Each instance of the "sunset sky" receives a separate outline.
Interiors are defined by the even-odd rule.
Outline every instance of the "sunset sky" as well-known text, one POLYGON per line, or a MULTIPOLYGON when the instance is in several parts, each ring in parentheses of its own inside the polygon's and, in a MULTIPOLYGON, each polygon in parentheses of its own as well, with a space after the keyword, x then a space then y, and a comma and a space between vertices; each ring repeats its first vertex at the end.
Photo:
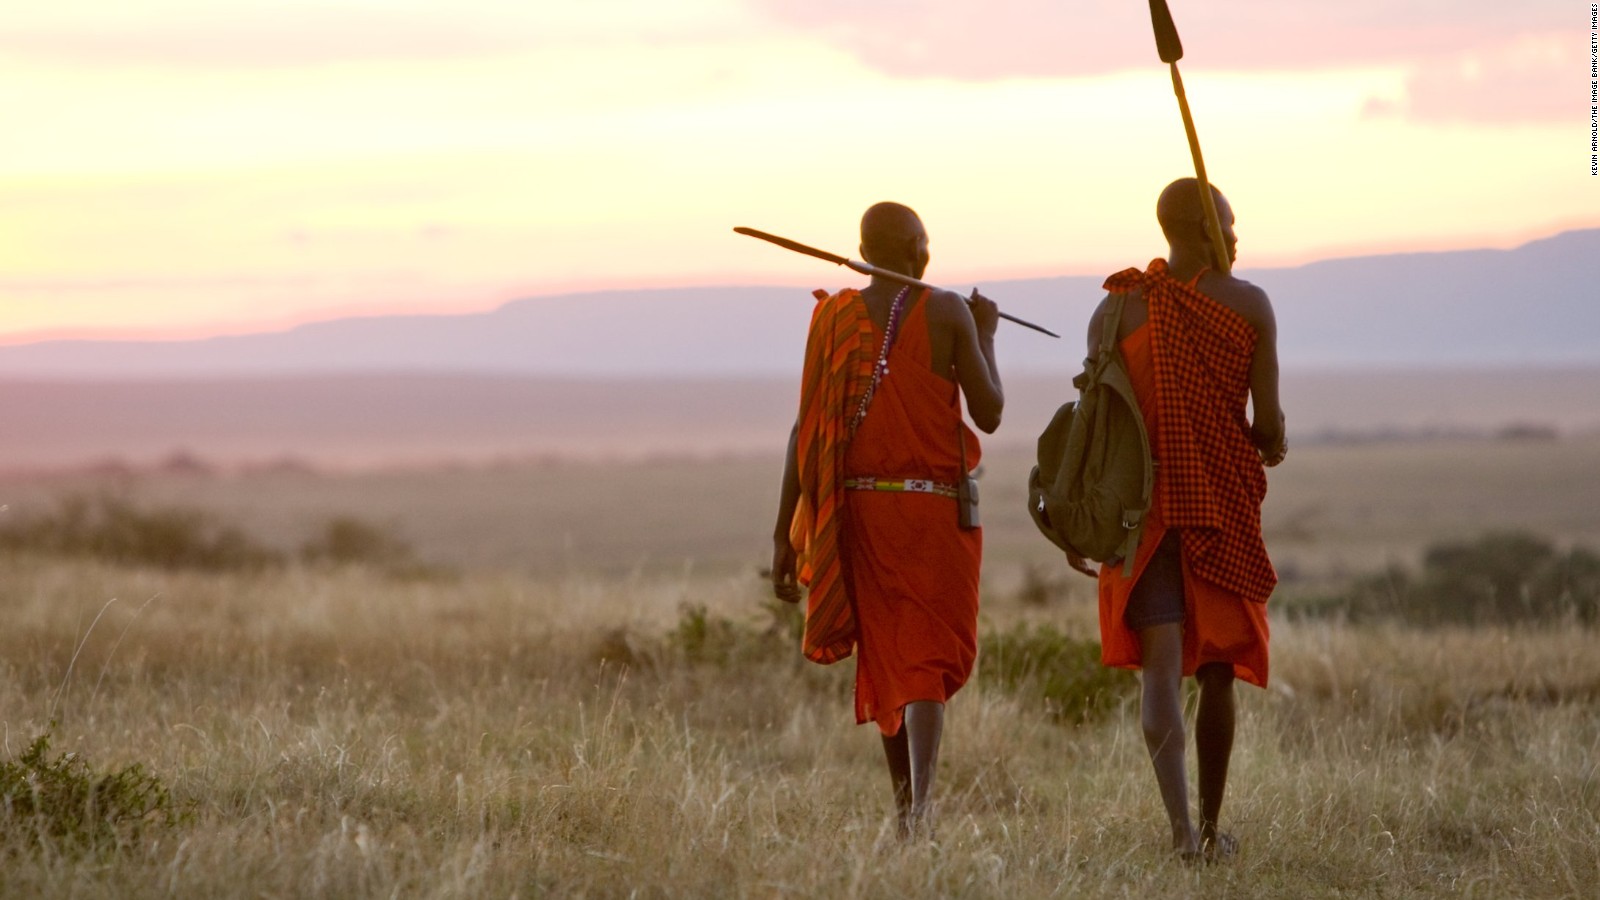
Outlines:
MULTIPOLYGON (((1166 69, 1156 57, 1145 4, 1136 0, 252 0, 0 0, 0 342, 87 335, 185 336, 264 329, 347 314, 488 309, 517 297, 596 288, 765 283, 835 286, 848 275, 731 234, 732 225, 751 225, 853 255, 859 212, 881 198, 916 206, 933 234, 931 277, 960 287, 980 278, 1097 273, 1144 261, 1163 250, 1151 209, 1166 181, 1192 171, 1166 69)), ((1290 4, 1272 0, 1171 0, 1186 52, 1182 67, 1211 173, 1237 209, 1241 269, 1371 252, 1509 246, 1565 229, 1600 225, 1600 179, 1589 176, 1589 5, 1571 0, 1423 0, 1290 4)))

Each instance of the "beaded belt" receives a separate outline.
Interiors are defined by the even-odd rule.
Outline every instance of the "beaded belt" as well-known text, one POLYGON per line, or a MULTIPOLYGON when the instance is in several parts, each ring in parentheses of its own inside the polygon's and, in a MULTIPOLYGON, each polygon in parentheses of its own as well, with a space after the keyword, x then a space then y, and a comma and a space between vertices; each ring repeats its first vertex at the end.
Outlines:
POLYGON ((872 477, 854 477, 845 479, 844 486, 846 490, 929 493, 953 499, 960 498, 956 485, 934 481, 930 479, 901 479, 895 480, 872 477))

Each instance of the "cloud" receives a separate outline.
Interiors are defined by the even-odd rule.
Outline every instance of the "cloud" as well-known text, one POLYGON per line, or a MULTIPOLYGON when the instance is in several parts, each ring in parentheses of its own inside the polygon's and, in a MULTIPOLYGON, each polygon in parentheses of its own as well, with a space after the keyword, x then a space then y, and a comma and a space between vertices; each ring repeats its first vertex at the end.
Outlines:
POLYGON ((72 7, 39 9, 0 0, 0 19, 8 22, 0 34, 0 58, 39 60, 83 66, 152 65, 175 67, 291 67, 374 61, 426 61, 473 58, 630 41, 671 42, 728 39, 739 31, 738 17, 714 15, 726 0, 686 0, 670 14, 647 0, 591 0, 583 4, 511 4, 466 0, 450 3, 429 0, 377 3, 360 0, 328 0, 316 3, 267 3, 255 0, 128 0, 127 6, 90 14, 72 7))
POLYGON ((214 16, 130 26, 95 23, 66 27, 42 25, 31 28, 8 28, 0 38, 0 55, 80 65, 141 65, 221 67, 258 66, 283 67, 391 59, 432 59, 479 56, 530 48, 538 43, 527 35, 479 27, 468 21, 436 21, 430 16, 394 16, 372 11, 344 10, 313 16, 279 15, 267 12, 248 15, 214 16))
POLYGON ((1363 113, 1370 118, 1400 117, 1412 121, 1436 123, 1486 122, 1502 124, 1521 124, 1575 119, 1587 109, 1586 79, 1580 78, 1586 61, 1580 56, 1578 43, 1570 34, 1524 35, 1501 45, 1444 57, 1416 67, 1406 80, 1403 96, 1397 100, 1375 98, 1369 101, 1363 113))
MULTIPOLYGON (((884 0, 867 5, 855 0, 751 0, 759 9, 789 25, 810 30, 857 55, 866 64, 896 76, 974 79, 1081 76, 1108 73, 1158 64, 1146 5, 1125 0, 991 0, 982 4, 963 0, 884 0)), ((1386 0, 1354 0, 1316 5, 1268 0, 1218 0, 1206 7, 1173 3, 1173 12, 1190 61, 1215 69, 1310 69, 1403 62, 1530 31, 1551 30, 1562 20, 1559 4, 1546 0, 1517 5, 1483 0, 1448 3, 1435 0, 1398 5, 1386 0)))

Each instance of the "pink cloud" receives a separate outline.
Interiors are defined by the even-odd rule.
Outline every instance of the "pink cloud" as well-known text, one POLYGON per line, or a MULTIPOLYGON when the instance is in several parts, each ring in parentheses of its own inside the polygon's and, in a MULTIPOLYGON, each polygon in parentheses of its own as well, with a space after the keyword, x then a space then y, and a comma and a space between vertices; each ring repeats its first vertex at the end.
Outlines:
POLYGON ((67 23, 15 26, 0 31, 0 55, 66 62, 78 65, 251 66, 297 66, 373 60, 448 59, 527 51, 551 44, 555 40, 522 22, 508 23, 477 16, 367 8, 283 9, 236 9, 223 14, 162 19, 136 24, 67 23))
POLYGON ((1443 57, 1416 67, 1406 81, 1404 97, 1397 101, 1375 99, 1369 102, 1364 113, 1373 118, 1398 116, 1414 121, 1447 123, 1475 121, 1513 124, 1574 119, 1588 110, 1587 78, 1580 78, 1586 61, 1580 55, 1578 41, 1571 35, 1555 33, 1542 36, 1526 36, 1490 48, 1443 57))
MULTIPOLYGON (((1367 111, 1373 115, 1397 114, 1416 119, 1533 120, 1571 113, 1553 86, 1575 80, 1557 71, 1567 56, 1587 47, 1587 19, 1551 0, 1512 5, 1498 0, 1423 0, 1399 5, 1386 0, 1351 0, 1313 5, 1272 0, 1217 0, 1205 5, 1172 0, 1172 9, 1185 49, 1185 64, 1196 69, 1244 71, 1324 70, 1362 66, 1397 66, 1413 69, 1406 98, 1398 103, 1375 100, 1367 111), (1572 46, 1558 53, 1549 49, 1556 35, 1572 46)), ((854 0, 751 0, 758 8, 787 25, 811 31, 858 57, 864 64, 896 77, 974 80, 1037 77, 1077 77, 1159 67, 1146 4, 1124 0, 989 0, 983 4, 962 0, 891 0, 866 4, 854 0)))
MULTIPOLYGON (((856 0, 752 0, 757 7, 786 24, 817 32, 882 71, 901 76, 976 79, 1090 75, 1158 65, 1146 4, 1121 0, 991 0, 981 4, 963 0, 861 3, 856 0)), ((1358 0, 1314 5, 1273 0, 1216 0, 1208 5, 1174 2, 1172 8, 1190 63, 1218 69, 1322 69, 1360 64, 1407 62, 1524 33, 1552 30, 1562 21, 1559 5, 1548 1, 1525 4, 1418 2, 1402 5, 1382 0, 1358 0)))

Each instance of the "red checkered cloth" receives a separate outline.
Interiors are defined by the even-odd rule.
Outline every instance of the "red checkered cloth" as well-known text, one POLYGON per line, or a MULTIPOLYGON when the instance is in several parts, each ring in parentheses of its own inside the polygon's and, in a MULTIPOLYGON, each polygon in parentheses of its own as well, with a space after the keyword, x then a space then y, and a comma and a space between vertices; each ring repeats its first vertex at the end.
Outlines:
POLYGON ((1170 276, 1166 261, 1158 258, 1143 272, 1131 267, 1106 279, 1105 289, 1116 292, 1140 289, 1148 302, 1151 344, 1160 417, 1156 440, 1158 494, 1162 499, 1162 515, 1168 526, 1180 529, 1184 556, 1196 574, 1251 601, 1266 602, 1278 581, 1261 536, 1260 505, 1266 493, 1266 477, 1260 456, 1252 441, 1246 412, 1256 331, 1239 314, 1170 276))

